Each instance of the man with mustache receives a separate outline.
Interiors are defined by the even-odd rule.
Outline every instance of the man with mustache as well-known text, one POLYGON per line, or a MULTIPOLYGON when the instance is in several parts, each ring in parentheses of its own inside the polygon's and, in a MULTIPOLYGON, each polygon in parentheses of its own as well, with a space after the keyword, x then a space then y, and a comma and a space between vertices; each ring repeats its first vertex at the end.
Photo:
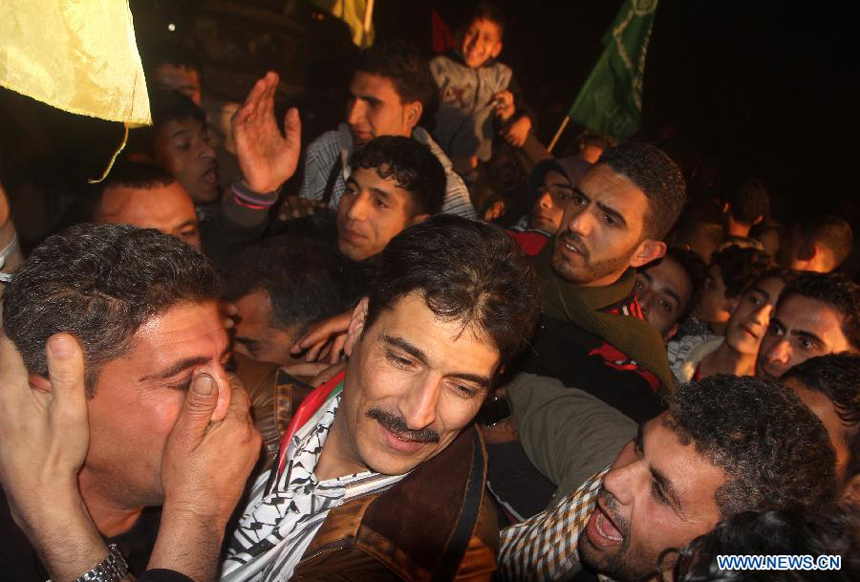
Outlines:
POLYGON ((767 330, 761 342, 755 367, 756 378, 776 381, 790 368, 812 357, 841 352, 860 353, 860 287, 840 274, 832 273, 828 274, 810 272, 802 274, 786 286, 781 293, 767 330))
MULTIPOLYGON (((599 574, 602 579, 629 582, 651 579, 658 573, 659 559, 664 550, 681 547, 738 512, 756 509, 784 509, 832 501, 836 491, 836 458, 825 427, 795 393, 776 383, 729 375, 714 375, 698 383, 684 384, 669 396, 667 412, 639 426, 638 434, 619 451, 613 462, 531 519, 503 530, 500 564, 501 580, 557 580, 596 581, 599 574)), ((564 447, 566 456, 535 458, 541 469, 562 482, 579 469, 580 460, 594 455, 595 436, 604 431, 612 409, 595 411, 583 392, 533 377, 507 392, 519 428, 534 435, 543 434, 549 447, 564 447), (579 435, 580 447, 569 447, 571 434, 579 435), (580 413, 584 403, 592 409, 591 417, 580 413)))

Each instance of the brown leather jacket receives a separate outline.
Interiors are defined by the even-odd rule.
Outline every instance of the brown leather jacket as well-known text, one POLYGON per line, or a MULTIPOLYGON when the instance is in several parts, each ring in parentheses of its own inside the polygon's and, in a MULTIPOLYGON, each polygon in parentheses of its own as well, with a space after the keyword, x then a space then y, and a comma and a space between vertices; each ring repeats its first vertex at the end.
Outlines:
MULTIPOLYGON (((330 581, 347 582, 401 580, 412 582, 448 581, 478 582, 490 580, 495 570, 499 531, 495 509, 486 492, 486 451, 483 438, 474 427, 469 427, 438 455, 421 465, 392 487, 379 494, 357 498, 330 512, 293 573, 292 582, 330 581)), ((294 411, 312 388, 279 370, 275 386, 268 390, 256 383, 252 396, 258 427, 283 433, 294 411)))

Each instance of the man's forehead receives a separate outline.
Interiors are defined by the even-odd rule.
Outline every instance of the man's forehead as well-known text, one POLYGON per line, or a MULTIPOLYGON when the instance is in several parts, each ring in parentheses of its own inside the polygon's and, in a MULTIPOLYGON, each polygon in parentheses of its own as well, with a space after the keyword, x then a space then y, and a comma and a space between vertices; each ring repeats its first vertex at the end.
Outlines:
POLYGON ((401 102, 402 98, 397 91, 396 87, 391 78, 364 71, 356 71, 353 77, 350 86, 350 91, 355 97, 372 96, 381 100, 385 100, 396 99, 397 102, 401 102))
POLYGON ((588 170, 580 181, 578 187, 589 199, 602 202, 623 215, 628 221, 635 216, 644 217, 648 207, 648 200, 644 192, 626 176, 617 172, 607 165, 598 163, 594 165, 588 170))
POLYGON ((791 294, 781 301, 776 311, 775 318, 786 327, 818 334, 823 333, 838 334, 843 337, 841 327, 843 316, 835 307, 817 299, 797 294, 791 294))
POLYGON ((383 195, 388 198, 395 200, 405 205, 412 201, 412 195, 409 191, 398 186, 396 176, 389 172, 387 167, 383 165, 375 168, 358 168, 352 172, 350 177, 361 190, 370 190, 383 195))

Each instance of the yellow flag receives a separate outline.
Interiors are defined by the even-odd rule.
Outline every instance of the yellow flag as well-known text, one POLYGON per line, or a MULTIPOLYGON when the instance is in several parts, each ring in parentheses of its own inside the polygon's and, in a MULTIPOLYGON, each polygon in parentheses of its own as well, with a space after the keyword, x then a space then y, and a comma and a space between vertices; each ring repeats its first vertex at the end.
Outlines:
POLYGON ((338 18, 344 21, 350 27, 353 42, 356 46, 364 48, 373 45, 374 33, 371 19, 373 8, 374 0, 309 0, 312 4, 338 18))
POLYGON ((0 5, 0 85, 68 112, 139 126, 152 124, 142 64, 137 48, 128 0, 1 0, 0 5))

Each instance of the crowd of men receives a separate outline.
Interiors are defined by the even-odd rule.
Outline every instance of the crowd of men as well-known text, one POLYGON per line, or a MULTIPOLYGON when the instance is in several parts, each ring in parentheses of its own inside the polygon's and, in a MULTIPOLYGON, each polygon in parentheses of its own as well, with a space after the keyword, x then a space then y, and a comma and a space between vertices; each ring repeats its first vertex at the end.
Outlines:
POLYGON ((682 168, 656 145, 591 137, 573 157, 530 159, 528 180, 501 198, 488 196, 495 153, 508 147, 534 152, 533 115, 500 55, 505 23, 496 8, 482 3, 461 29, 458 46, 430 62, 408 43, 380 43, 359 53, 354 65, 344 123, 304 144, 298 110, 275 117, 276 73, 260 78, 233 116, 230 134, 216 148, 196 65, 178 53, 147 63, 154 126, 132 131, 127 150, 104 181, 87 187, 57 221, 56 232, 22 257, 4 191, 0 188, 0 268, 4 273, 0 359, 0 559, 5 577, 24 582, 96 580, 268 582, 292 580, 857 580, 860 567, 860 287, 844 273, 855 235, 844 218, 807 216, 787 230, 771 220, 767 187, 753 178, 730 183, 717 199, 691 201, 682 168), (764 572, 725 568, 717 557, 740 554, 839 556, 839 566, 764 572), (435 130, 422 128, 422 118, 435 111, 435 130))

